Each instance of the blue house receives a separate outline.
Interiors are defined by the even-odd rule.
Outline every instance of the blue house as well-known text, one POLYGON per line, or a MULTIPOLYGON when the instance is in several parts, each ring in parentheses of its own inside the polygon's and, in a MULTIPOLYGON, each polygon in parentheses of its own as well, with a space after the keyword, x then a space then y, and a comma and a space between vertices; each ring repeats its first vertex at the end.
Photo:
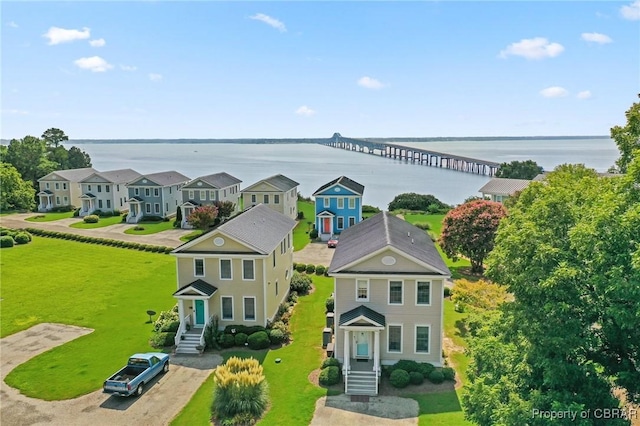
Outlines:
POLYGON ((332 234, 338 234, 349 227, 358 223, 362 220, 362 197, 364 190, 364 186, 344 176, 342 176, 322 186, 312 194, 315 198, 315 226, 322 241, 328 241, 332 234))
POLYGON ((155 216, 165 218, 175 215, 178 206, 182 199, 181 187, 189 181, 189 178, 175 171, 162 172, 144 175, 126 184, 128 194, 129 212, 127 216, 127 223, 137 223, 142 220, 145 216, 155 216))

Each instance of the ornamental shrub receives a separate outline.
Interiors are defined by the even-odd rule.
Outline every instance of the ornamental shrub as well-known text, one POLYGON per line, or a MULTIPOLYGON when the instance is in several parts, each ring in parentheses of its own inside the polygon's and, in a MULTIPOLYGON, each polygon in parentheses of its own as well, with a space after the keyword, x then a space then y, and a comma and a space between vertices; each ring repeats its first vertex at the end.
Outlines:
POLYGON ((224 348, 230 348, 234 346, 235 344, 235 340, 233 335, 229 334, 222 334, 220 338, 220 345, 224 348))
POLYGON ((309 233, 310 240, 311 239, 316 239, 318 236, 318 230, 314 228, 309 233))
POLYGON ((309 274, 313 274, 315 271, 315 265, 312 264, 308 264, 306 268, 306 273, 309 274))
POLYGON ((430 230, 430 226, 428 222, 414 222, 413 225, 425 231, 430 230))
POLYGON ((272 344, 279 344, 283 343, 286 339, 286 337, 282 330, 278 329, 271 329, 269 333, 269 338, 272 344))
POLYGON ((312 281, 309 276, 294 272, 294 273, 291 279, 290 286, 290 290, 295 292, 299 295, 304 295, 308 294, 310 290, 312 285, 312 281))
POLYGON ((14 237, 16 244, 26 244, 30 242, 31 241, 31 237, 28 233, 24 232, 20 232, 14 237))
POLYGON ((416 361, 410 360, 401 360, 394 364, 393 369, 399 369, 407 371, 408 373, 413 372, 418 372, 420 368, 418 363, 416 361))
POLYGON ((334 306, 335 302, 333 297, 328 297, 330 298, 327 298, 325 303, 326 311, 329 312, 334 312, 334 306))
POLYGON ((175 340, 176 332, 157 332, 152 334, 152 336, 149 342, 152 347, 157 348, 161 348, 169 346, 173 346, 175 344, 175 340))
POLYGON ((322 275, 325 273, 326 269, 324 265, 318 265, 315 267, 315 271, 316 275, 322 275))
POLYGON ((275 330, 279 330, 283 333, 285 340, 288 339, 290 332, 288 325, 282 321, 276 321, 269 327, 271 327, 271 331, 275 330))
POLYGON ((248 337, 248 335, 244 333, 240 333, 236 334, 234 339, 236 347, 237 346, 244 346, 247 341, 248 337))
POLYGON ((99 216, 97 215, 92 214, 84 217, 83 220, 86 223, 98 223, 99 219, 99 216))
POLYGON ((329 366, 322 369, 319 376, 319 384, 326 386, 330 386, 338 383, 340 379, 340 374, 339 367, 335 366, 329 366))
POLYGON ((455 381, 455 371, 453 368, 449 367, 445 367, 441 369, 443 374, 444 380, 453 381, 455 381))
POLYGON ((331 358, 327 358, 322 362, 321 369, 325 369, 327 367, 334 366, 339 368, 340 367, 340 363, 336 358, 330 357, 331 358))
POLYGON ((0 247, 4 248, 7 247, 13 247, 14 245, 14 240, 11 236, 7 235, 5 235, 0 237, 0 247))
POLYGON ((450 287, 446 287, 445 285, 444 290, 444 297, 451 297, 452 293, 452 289, 450 287))
POLYGON ((426 379, 430 374, 431 372, 435 370, 435 368, 432 364, 428 363, 420 363, 419 366, 418 372, 420 372, 426 379))
POLYGON ((421 385, 424 381, 424 376, 419 372, 414 371, 409 373, 410 383, 413 385, 421 385))
POLYGON ((242 359, 237 357, 231 357, 226 363, 216 368, 215 373, 214 401, 212 407, 214 416, 223 424, 236 418, 244 423, 236 424, 252 424, 246 422, 248 416, 251 422, 256 418, 261 416, 268 404, 268 388, 262 367, 255 358, 242 359))
POLYGON ((305 272, 306 268, 306 264, 302 263, 295 265, 295 270, 300 273, 305 272))
POLYGON ((390 382, 393 387, 398 388, 405 388, 409 384, 410 380, 410 376, 408 372, 404 370, 400 369, 394 369, 390 376, 390 382))
POLYGON ((250 348, 255 350, 264 349, 268 348, 271 343, 269 337, 265 331, 260 331, 253 334, 248 337, 247 341, 250 348))
POLYGON ((439 384, 443 382, 444 380, 444 375, 442 371, 443 370, 435 369, 430 373, 428 377, 429 381, 435 384, 439 384))

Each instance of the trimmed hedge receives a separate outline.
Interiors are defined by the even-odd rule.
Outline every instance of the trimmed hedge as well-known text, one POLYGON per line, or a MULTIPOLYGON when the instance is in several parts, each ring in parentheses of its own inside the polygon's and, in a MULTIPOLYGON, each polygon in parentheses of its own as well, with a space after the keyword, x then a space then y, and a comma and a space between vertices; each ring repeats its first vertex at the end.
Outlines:
POLYGON ((312 281, 310 277, 305 274, 299 273, 295 271, 291 279, 290 286, 290 290, 295 292, 299 295, 304 295, 308 294, 311 289, 312 285, 312 281))
POLYGON ((417 372, 411 372, 409 373, 410 383, 413 385, 421 385, 424 381, 424 377, 421 373, 417 372))
POLYGON ((159 332, 153 334, 149 342, 152 347, 157 348, 161 348, 169 346, 173 346, 175 344, 175 340, 176 332, 159 332))
POLYGON ((260 331, 250 335, 247 340, 249 347, 254 350, 265 349, 269 347, 271 343, 269 337, 265 331, 260 331))
POLYGON ((401 360, 392 366, 393 370, 398 369, 399 369, 403 370, 409 373, 414 372, 419 372, 420 370, 420 365, 418 362, 411 360, 401 360))
POLYGON ((322 362, 321 369, 325 369, 327 367, 334 366, 339 368, 340 367, 340 363, 336 358, 330 357, 331 358, 327 358, 322 362))
POLYGON ((419 366, 418 372, 420 372, 426 379, 430 374, 431 372, 435 370, 435 368, 432 364, 428 363, 421 363, 419 366))
POLYGON ((283 331, 279 329, 271 329, 269 333, 269 338, 272 344, 279 344, 283 343, 286 339, 286 337, 283 331))
POLYGON ((435 384, 439 384, 443 382, 444 380, 444 375, 442 371, 440 370, 433 370, 429 375, 428 377, 429 381, 435 384))
POLYGON ((444 379, 450 381, 455 381, 455 374, 456 374, 454 369, 450 367, 446 367, 442 368, 442 371, 444 379))
POLYGON ((222 334, 220 338, 220 342, 219 342, 223 349, 224 348, 230 348, 234 346, 235 344, 235 339, 233 335, 229 334, 222 334))
POLYGON ((14 245, 14 240, 11 236, 7 235, 5 235, 0 237, 0 247, 2 248, 13 247, 14 245))
POLYGON ((266 331, 266 327, 255 325, 257 326, 234 325, 227 325, 224 330, 224 334, 237 334, 242 333, 248 336, 260 331, 266 331))
POLYGON ((340 372, 338 366, 329 366, 322 369, 319 376, 319 384, 326 386, 330 386, 336 384, 340 381, 340 372))
POLYGON ((405 388, 410 382, 410 376, 408 372, 404 370, 400 369, 394 369, 390 376, 390 382, 393 387, 398 388, 405 388))
POLYGON ((335 303, 334 298, 330 297, 326 299, 325 306, 327 312, 334 312, 334 307, 335 303))
POLYGON ((315 265, 311 264, 308 264, 305 271, 306 271, 307 274, 312 274, 314 273, 316 268, 315 265))
POLYGON ((307 265, 303 263, 299 263, 301 264, 296 264, 295 269, 297 272, 302 273, 306 271, 306 269, 307 265))
POLYGON ((86 223, 98 223, 99 221, 99 216, 97 215, 92 214, 84 217, 83 220, 86 223))
POLYGON ((30 242, 31 240, 31 236, 26 232, 20 232, 15 235, 14 239, 17 244, 26 244, 30 242))
POLYGON ((315 268, 315 271, 316 275, 324 275, 324 274, 326 270, 325 266, 321 265, 317 265, 315 268))
POLYGON ((248 335, 244 333, 240 333, 236 334, 234 339, 236 347, 237 346, 244 346, 247 341, 248 337, 248 335))

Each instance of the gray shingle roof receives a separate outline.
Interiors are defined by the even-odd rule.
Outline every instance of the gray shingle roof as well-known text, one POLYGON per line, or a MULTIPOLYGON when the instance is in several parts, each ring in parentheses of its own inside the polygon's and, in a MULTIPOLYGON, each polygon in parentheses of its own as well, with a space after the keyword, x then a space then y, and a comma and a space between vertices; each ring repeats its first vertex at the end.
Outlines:
POLYGON ((430 237, 424 231, 409 223, 392 215, 385 211, 377 214, 343 231, 340 236, 340 242, 334 254, 328 272, 338 272, 346 266, 386 247, 391 247, 428 265, 442 272, 446 275, 450 275, 450 272, 430 237))
POLYGON ((141 177, 141 174, 131 169, 121 169, 117 170, 113 170, 104 172, 99 172, 95 175, 101 176, 109 182, 114 183, 127 183, 141 177))
POLYGON ((165 171, 141 176, 161 186, 168 186, 180 183, 189 181, 191 179, 186 176, 178 172, 174 171, 165 171))
POLYGON ((277 212, 262 204, 259 204, 251 208, 232 218, 218 227, 220 231, 240 241, 256 248, 261 254, 268 254, 276 248, 292 229, 296 226, 297 222, 289 217, 277 212))
POLYGON ((218 289, 214 286, 209 284, 201 279, 192 282, 182 287, 172 294, 175 295, 179 293, 187 288, 191 287, 207 295, 208 296, 212 296, 218 289))
MULTIPOLYGON (((199 177, 194 179, 190 182, 185 185, 187 187, 191 187, 192 182, 195 182, 199 180, 209 184, 214 187, 219 189, 227 187, 241 183, 242 181, 235 177, 225 172, 221 172, 219 173, 213 174, 199 177)), ((193 186, 193 188, 197 188, 197 186, 193 186)))
POLYGON ((54 171, 37 180, 39 181, 50 180, 53 175, 57 175, 63 178, 68 181, 73 182, 78 182, 94 173, 98 173, 98 171, 92 168, 81 168, 77 169, 73 169, 54 171))
POLYGON ((241 191, 244 192, 251 191, 253 187, 263 182, 270 184, 275 187, 279 190, 285 192, 298 186, 299 186, 299 183, 281 174, 277 174, 261 180, 250 186, 241 191))
POLYGON ((341 314, 339 318, 339 325, 343 325, 348 322, 356 318, 363 316, 368 319, 382 326, 386 326, 386 321, 385 316, 363 305, 361 305, 351 310, 341 314))
POLYGON ((364 191, 364 186, 360 184, 345 176, 340 176, 317 189, 313 194, 314 196, 319 193, 328 188, 336 184, 339 184, 347 188, 360 195, 362 195, 364 191))
POLYGON ((506 195, 512 195, 519 191, 524 190, 531 182, 532 180, 499 178, 493 178, 478 190, 483 194, 506 195))

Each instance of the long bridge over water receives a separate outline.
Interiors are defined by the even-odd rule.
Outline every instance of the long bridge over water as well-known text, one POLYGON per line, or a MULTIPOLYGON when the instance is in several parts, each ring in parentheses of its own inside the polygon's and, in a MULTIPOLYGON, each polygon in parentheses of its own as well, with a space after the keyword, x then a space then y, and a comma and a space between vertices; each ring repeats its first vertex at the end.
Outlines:
POLYGON ((483 175, 494 176, 500 165, 499 163, 490 161, 461 156, 407 146, 342 137, 339 133, 335 133, 329 141, 323 144, 327 146, 358 152, 386 157, 433 167, 438 167, 458 171, 478 174, 483 175))

